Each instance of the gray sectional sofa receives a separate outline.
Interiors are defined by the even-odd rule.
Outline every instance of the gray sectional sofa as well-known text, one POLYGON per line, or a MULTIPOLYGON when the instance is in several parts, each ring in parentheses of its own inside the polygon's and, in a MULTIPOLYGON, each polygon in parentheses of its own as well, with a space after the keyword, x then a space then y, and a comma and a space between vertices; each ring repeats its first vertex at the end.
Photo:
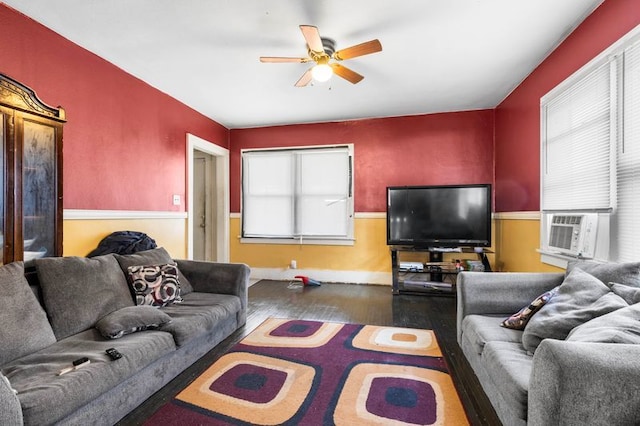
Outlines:
MULTIPOLYGON (((247 295, 249 268, 245 265, 178 260, 174 262, 164 249, 160 248, 129 255, 108 255, 91 258, 69 257, 36 259, 34 273, 25 273, 22 261, 0 267, 0 373, 0 425, 110 425, 115 423, 246 322, 247 295), (162 276, 163 287, 154 294, 167 305, 162 307, 136 306, 134 291, 147 291, 138 287, 132 288, 130 272, 137 266, 163 265, 173 272, 162 276), (61 375, 57 374, 83 356, 91 363, 61 375), (123 356, 113 361, 105 351, 113 347, 123 356)), ((141 279, 160 279, 151 277, 153 269, 146 269, 141 279)))
POLYGON ((459 275, 457 287, 457 340, 470 365, 504 425, 640 425, 640 263, 606 264, 588 261, 569 262, 566 273, 484 273, 464 272, 459 275), (508 318, 522 318, 524 314, 526 321, 522 330, 503 327, 502 322, 508 318), (544 299, 546 303, 532 303, 544 299))

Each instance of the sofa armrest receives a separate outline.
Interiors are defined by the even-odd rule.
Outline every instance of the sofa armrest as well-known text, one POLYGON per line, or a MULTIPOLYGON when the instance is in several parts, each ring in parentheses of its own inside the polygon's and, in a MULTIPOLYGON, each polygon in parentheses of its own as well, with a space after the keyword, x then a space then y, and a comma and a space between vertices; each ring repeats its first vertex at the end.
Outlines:
POLYGON ((248 303, 248 289, 249 285, 250 269, 247 265, 238 263, 221 263, 200 261, 182 260, 176 260, 178 267, 192 285, 196 292, 201 292, 236 295, 240 298, 243 317, 240 321, 242 325, 246 319, 246 311, 248 303))
POLYGON ((513 314, 541 294, 561 284, 564 279, 564 273, 486 272, 461 272, 457 278, 457 335, 458 343, 461 343, 461 328, 462 320, 465 316, 473 314, 513 314))
POLYGON ((535 352, 528 399, 528 425, 582 424, 605 425, 637 424, 640 414, 640 345, 608 343, 596 343, 574 342, 544 339, 535 352))
POLYGON ((21 406, 18 397, 14 392, 7 378, 0 372, 0 425, 19 425, 23 424, 23 419, 21 406))

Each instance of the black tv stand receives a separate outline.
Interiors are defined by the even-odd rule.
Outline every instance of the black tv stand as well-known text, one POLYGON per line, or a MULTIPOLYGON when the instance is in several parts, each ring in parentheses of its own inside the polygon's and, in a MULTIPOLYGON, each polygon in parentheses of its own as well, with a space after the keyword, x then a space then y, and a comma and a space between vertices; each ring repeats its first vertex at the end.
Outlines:
POLYGON ((451 262, 444 262, 444 253, 466 254, 475 253, 482 262, 485 272, 490 272, 491 268, 486 253, 492 253, 487 249, 483 249, 481 253, 471 248, 459 248, 455 249, 427 247, 399 246, 391 246, 392 280, 393 294, 408 293, 448 296, 455 296, 457 275, 460 271, 456 268, 456 264, 451 262), (400 257, 401 253, 412 260, 409 268, 400 268, 400 257))

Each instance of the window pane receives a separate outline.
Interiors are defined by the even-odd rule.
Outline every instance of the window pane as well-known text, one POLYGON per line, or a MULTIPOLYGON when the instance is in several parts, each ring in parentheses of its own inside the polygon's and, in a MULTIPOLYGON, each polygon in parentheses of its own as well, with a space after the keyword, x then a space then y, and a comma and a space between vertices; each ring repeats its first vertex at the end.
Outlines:
POLYGON ((55 228, 56 200, 56 165, 55 128, 24 120, 23 172, 23 180, 24 252, 24 259, 28 260, 36 257, 51 256, 55 254, 55 228))
POLYGON ((288 152, 272 152, 267 155, 266 153, 251 153, 243 155, 243 236, 293 236, 293 155, 288 152))
POLYGON ((349 157, 347 149, 333 152, 311 151, 300 153, 299 160, 299 179, 298 216, 296 234, 301 235, 330 236, 346 237, 348 232, 347 225, 347 213, 349 193, 349 157))
POLYGON ((611 207, 610 192, 610 150, 611 138, 610 109, 611 95, 610 64, 607 63, 564 91, 545 105, 545 113, 543 188, 542 210, 605 209, 611 207))
POLYGON ((349 147, 340 147, 253 151, 243 153, 243 203, 242 207, 243 223, 243 237, 318 238, 348 238, 352 235, 353 205, 351 195, 351 161, 349 147))
POLYGON ((626 50, 624 58, 624 86, 623 109, 624 113, 623 130, 623 142, 618 146, 617 181, 617 207, 614 212, 613 229, 618 238, 612 238, 611 250, 613 259, 620 262, 629 261, 637 261, 640 257, 640 246, 638 242, 640 238, 640 222, 638 218, 638 212, 640 212, 640 43, 626 50))
POLYGON ((6 144, 5 140, 6 134, 5 127, 6 115, 0 112, 0 141, 2 141, 0 148, 0 188, 3 188, 0 191, 0 264, 4 264, 4 251, 5 219, 4 215, 5 209, 5 202, 4 198, 5 194, 5 184, 4 180, 5 172, 5 159, 4 157, 6 149, 6 144))

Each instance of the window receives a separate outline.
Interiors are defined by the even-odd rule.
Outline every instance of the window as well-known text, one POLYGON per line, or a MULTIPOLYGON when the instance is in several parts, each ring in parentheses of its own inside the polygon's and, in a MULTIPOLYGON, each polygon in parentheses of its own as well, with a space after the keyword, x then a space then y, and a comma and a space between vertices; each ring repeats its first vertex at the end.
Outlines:
MULTIPOLYGON (((597 212, 609 219, 605 230, 610 231, 606 243, 609 261, 638 261, 640 253, 637 243, 640 239, 640 224, 636 218, 640 209, 640 30, 634 30, 563 83, 541 99, 541 182, 541 208, 542 212, 575 211, 597 212)), ((598 233, 602 231, 598 224, 598 233)))
POLYGON ((261 243, 270 238, 276 242, 292 242, 296 240, 303 243, 312 243, 320 241, 325 244, 337 241, 353 243, 353 200, 352 145, 290 149, 246 150, 242 152, 242 238, 259 238, 261 243))
POLYGON ((543 177, 544 181, 541 209, 545 210, 610 209, 610 149, 612 133, 611 118, 611 69, 615 67, 615 62, 607 62, 567 89, 543 105, 544 122, 543 135, 543 177))
POLYGON ((612 240, 611 250, 618 261, 638 261, 640 257, 640 251, 638 243, 640 239, 640 222, 638 218, 640 211, 640 41, 624 51, 623 84, 625 89, 621 100, 623 115, 623 122, 620 141, 617 148, 617 207, 614 224, 616 232, 616 238, 612 240))

